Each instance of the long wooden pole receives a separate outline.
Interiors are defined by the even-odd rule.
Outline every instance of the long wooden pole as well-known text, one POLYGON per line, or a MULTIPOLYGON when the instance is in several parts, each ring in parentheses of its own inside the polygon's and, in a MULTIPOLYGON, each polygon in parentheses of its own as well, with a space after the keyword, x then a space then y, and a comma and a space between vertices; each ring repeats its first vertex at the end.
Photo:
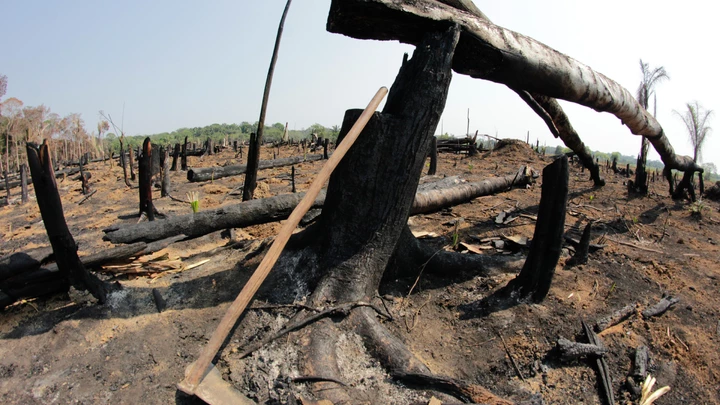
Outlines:
POLYGON ((285 245, 302 218, 311 207, 315 199, 328 179, 343 157, 355 141, 387 93, 387 88, 381 87, 335 151, 331 156, 309 188, 305 196, 291 214, 279 232, 275 240, 260 264, 227 311, 185 379, 178 384, 178 388, 189 395, 193 395, 198 385, 208 371, 208 367, 242 313, 267 276, 280 255, 285 245))

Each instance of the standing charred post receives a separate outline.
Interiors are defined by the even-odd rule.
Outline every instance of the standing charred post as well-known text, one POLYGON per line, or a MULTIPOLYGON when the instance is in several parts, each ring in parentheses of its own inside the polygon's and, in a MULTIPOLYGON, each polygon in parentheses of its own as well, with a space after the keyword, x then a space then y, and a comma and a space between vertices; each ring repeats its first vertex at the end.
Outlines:
POLYGON ((152 184, 151 180, 152 176, 152 146, 149 136, 143 142, 142 154, 139 157, 139 199, 140 197, 139 208, 140 214, 145 213, 150 221, 154 220, 154 207, 152 201, 152 184))
POLYGON ((539 303, 544 300, 550 288, 554 273, 561 251, 567 203, 569 174, 567 157, 563 155, 545 168, 542 175, 543 181, 538 217, 532 241, 532 246, 525 263, 519 275, 507 285, 506 292, 513 294, 518 298, 530 297, 533 302, 539 303))
POLYGON ((183 171, 187 171, 188 167, 187 166, 187 154, 188 140, 187 136, 186 136, 182 145, 181 158, 181 170, 183 171))
POLYGON ((172 171, 177 171, 177 161, 180 154, 180 144, 176 142, 172 156, 172 165, 170 169, 172 171))
POLYGON ((129 165, 130 179, 134 182, 136 178, 133 166, 134 166, 134 151, 132 147, 133 146, 128 145, 129 160, 128 161, 129 165))
MULTIPOLYGON (((165 197, 170 195, 170 170, 171 172, 170 164, 170 160, 166 152, 163 155, 163 161, 161 173, 162 173, 161 192, 161 197, 165 197)), ((177 158, 173 157, 173 164, 176 164, 176 159, 177 158)), ((176 149, 180 145, 176 144, 176 149)))
POLYGON ((265 118, 272 80, 275 67, 277 60, 280 42, 285 21, 292 0, 288 0, 285 7, 278 29, 272 57, 266 81, 258 124, 256 139, 251 138, 250 150, 248 152, 248 157, 247 172, 243 188, 243 201, 247 201, 252 199, 257 185, 257 174, 260 157, 259 153, 263 135, 265 118))
POLYGON ((28 199, 27 173, 27 167, 24 163, 20 167, 21 192, 21 203, 23 204, 27 203, 28 199))
POLYGON ((124 181, 127 187, 131 187, 128 177, 127 165, 126 160, 123 140, 125 136, 121 136, 120 139, 120 152, 119 156, 120 164, 123 170, 124 181))
POLYGON ((323 156, 326 161, 328 158, 328 152, 329 140, 330 139, 326 138, 323 143, 323 156))
POLYGON ((293 165, 291 169, 291 179, 292 189, 292 193, 296 193, 295 180, 295 166, 293 165))
POLYGON ((430 164, 429 169, 427 174, 430 175, 434 175, 436 174, 437 166, 437 139, 434 135, 431 142, 430 153, 430 164))
POLYGON ((85 269, 77 254, 77 246, 67 226, 64 215, 61 200, 58 192, 47 142, 44 142, 39 148, 29 142, 26 147, 29 164, 36 196, 38 204, 58 268, 70 286, 80 289, 87 290, 103 304, 106 298, 106 290, 103 282, 85 269))

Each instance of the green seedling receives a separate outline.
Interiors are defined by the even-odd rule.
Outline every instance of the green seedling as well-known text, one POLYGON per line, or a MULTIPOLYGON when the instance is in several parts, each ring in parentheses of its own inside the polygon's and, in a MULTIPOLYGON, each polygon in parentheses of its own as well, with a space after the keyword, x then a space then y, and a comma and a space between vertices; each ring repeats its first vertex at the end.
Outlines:
POLYGON ((193 213, 197 213, 199 210, 199 193, 196 191, 192 191, 186 194, 187 199, 191 206, 193 213))

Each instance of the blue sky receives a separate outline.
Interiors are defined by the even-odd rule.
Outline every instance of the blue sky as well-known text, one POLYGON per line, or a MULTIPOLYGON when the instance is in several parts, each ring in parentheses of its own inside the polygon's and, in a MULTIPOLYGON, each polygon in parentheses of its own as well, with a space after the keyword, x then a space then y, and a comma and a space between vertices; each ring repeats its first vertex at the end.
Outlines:
MULTIPOLYGON (((264 83, 284 0, 191 2, 185 1, 120 2, 0 0, 3 18, 0 27, 0 73, 9 76, 7 97, 17 97, 27 105, 44 104, 61 115, 79 111, 89 128, 94 128, 102 109, 119 122, 125 104, 124 128, 129 135, 170 131, 183 127, 257 120, 264 83)), ((671 111, 683 110, 686 102, 697 100, 708 109, 720 109, 717 74, 718 57, 711 42, 720 37, 716 18, 718 9, 714 2, 691 0, 682 2, 636 0, 595 3, 566 0, 530 1, 474 1, 495 23, 539 40, 609 76, 634 93, 640 78, 638 59, 665 67, 672 79, 658 86, 658 118, 678 153, 692 153, 682 122, 671 111)), ((267 115, 267 122, 289 122, 290 128, 300 129, 317 122, 327 126, 340 125, 345 109, 363 107, 380 86, 390 86, 404 54, 414 48, 394 42, 360 41, 324 31, 330 0, 294 0, 287 20, 267 115)), ((446 132, 464 135, 469 107, 472 131, 522 139, 529 130, 531 139, 552 145, 558 144, 538 117, 513 93, 503 86, 455 74, 441 125, 446 132)), ((593 149, 636 154, 641 141, 610 115, 565 103, 567 114, 585 142, 593 149)), ((710 134, 703 158, 720 166, 720 134, 710 134)))

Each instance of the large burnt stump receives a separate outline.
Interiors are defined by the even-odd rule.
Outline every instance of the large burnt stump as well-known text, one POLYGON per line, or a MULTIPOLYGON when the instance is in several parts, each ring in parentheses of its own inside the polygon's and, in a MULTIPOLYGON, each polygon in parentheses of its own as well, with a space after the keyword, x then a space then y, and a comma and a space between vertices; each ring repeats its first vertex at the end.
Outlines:
POLYGON ((84 267, 77 254, 77 246, 67 226, 64 215, 61 200, 58 192, 47 143, 43 143, 39 148, 32 144, 28 143, 26 148, 33 183, 38 204, 59 271, 67 281, 67 287, 73 286, 78 289, 87 290, 102 303, 105 303, 106 291, 104 284, 84 267))

